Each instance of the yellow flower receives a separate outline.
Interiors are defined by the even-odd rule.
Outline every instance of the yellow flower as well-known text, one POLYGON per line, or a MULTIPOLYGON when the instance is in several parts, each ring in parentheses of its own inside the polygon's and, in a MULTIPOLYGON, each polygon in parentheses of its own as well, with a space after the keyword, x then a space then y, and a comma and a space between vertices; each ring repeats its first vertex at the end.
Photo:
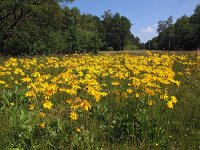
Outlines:
POLYGON ((67 99, 66 102, 67 103, 71 104, 72 103, 72 99, 67 99))
POLYGON ((19 84, 19 83, 16 79, 15 82, 14 80, 15 84, 19 84))
POLYGON ((166 93, 163 97, 164 100, 167 100, 168 99, 168 95, 166 93))
POLYGON ((43 107, 46 109, 51 109, 53 105, 52 102, 47 100, 48 101, 46 101, 43 103, 43 107))
POLYGON ((124 92, 120 95, 123 97, 127 99, 128 98, 128 94, 125 92, 124 92))
POLYGON ((32 73, 32 76, 35 77, 40 77, 41 76, 39 72, 36 71, 32 73))
POLYGON ((71 113, 70 111, 70 119, 73 120, 77 120, 78 118, 78 114, 76 112, 72 111, 71 113))
POLYGON ((173 109, 173 102, 172 101, 168 101, 167 106, 169 107, 167 108, 173 109))
POLYGON ((132 89, 127 89, 127 93, 131 94, 133 91, 132 89))
POLYGON ((18 74, 23 72, 20 68, 16 68, 14 71, 14 74, 18 74))
POLYGON ((39 117, 41 118, 43 118, 47 115, 45 113, 41 112, 39 112, 39 117))
POLYGON ((26 77, 22 79, 21 78, 22 82, 28 83, 32 81, 32 79, 28 77, 26 77))
POLYGON ((29 110, 34 110, 36 106, 34 104, 30 104, 29 106, 29 110))
POLYGON ((81 105, 78 103, 73 103, 70 108, 74 109, 78 109, 81 105))
POLYGON ((0 84, 5 84, 5 82, 1 80, 0 79, 0 84))
POLYGON ((139 94, 137 92, 135 96, 138 98, 139 96, 139 94))
POLYGON ((87 111, 90 109, 91 109, 91 107, 90 103, 85 100, 81 103, 82 108, 87 111))
POLYGON ((80 133, 81 131, 81 129, 80 128, 76 128, 76 131, 80 133))
POLYGON ((176 73, 179 75, 183 75, 183 73, 181 72, 176 73))
POLYGON ((171 96, 171 100, 174 104, 177 103, 177 100, 175 96, 171 96))
POLYGON ((153 105, 154 101, 152 100, 148 100, 148 105, 151 106, 153 105))
POLYGON ((120 83, 116 81, 111 83, 113 84, 111 85, 116 86, 120 84, 120 83))
POLYGON ((45 128, 45 122, 43 122, 39 124, 40 129, 41 128, 45 128))
POLYGON ((82 77, 83 76, 83 72, 81 71, 79 71, 78 74, 79 77, 82 77))
POLYGON ((12 102, 9 104, 12 106, 16 105, 12 102))
POLYGON ((28 97, 32 98, 36 98, 36 93, 35 95, 34 91, 30 91, 26 93, 25 96, 28 97))

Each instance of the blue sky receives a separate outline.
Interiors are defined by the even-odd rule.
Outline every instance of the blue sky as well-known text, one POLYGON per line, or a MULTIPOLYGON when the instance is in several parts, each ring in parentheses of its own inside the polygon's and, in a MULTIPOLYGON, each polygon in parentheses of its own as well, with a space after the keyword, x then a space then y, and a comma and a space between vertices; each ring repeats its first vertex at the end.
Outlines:
POLYGON ((113 14, 117 12, 121 15, 125 16, 130 20, 133 25, 131 31, 134 35, 134 36, 138 36, 141 40, 141 42, 145 42, 153 37, 157 35, 156 30, 157 29, 156 25, 158 21, 162 20, 166 20, 169 16, 173 16, 173 20, 176 21, 176 19, 180 17, 185 14, 189 16, 192 14, 197 4, 200 3, 200 0, 76 0, 71 4, 67 4, 70 8, 73 7, 77 7, 80 9, 81 13, 89 13, 93 15, 99 16, 103 15, 104 11, 110 9, 113 14))

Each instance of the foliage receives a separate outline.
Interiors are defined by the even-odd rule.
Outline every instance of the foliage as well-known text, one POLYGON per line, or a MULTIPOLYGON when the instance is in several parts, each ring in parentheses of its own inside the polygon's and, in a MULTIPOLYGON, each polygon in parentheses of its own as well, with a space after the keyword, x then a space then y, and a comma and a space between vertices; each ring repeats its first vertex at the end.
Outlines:
POLYGON ((119 13, 112 15, 111 11, 105 11, 103 17, 102 25, 100 31, 101 31, 105 41, 106 45, 105 44, 105 49, 107 49, 109 47, 113 47, 114 50, 124 50, 125 45, 127 45, 129 41, 130 39, 131 41, 131 36, 130 38, 131 33, 130 31, 131 25, 130 21, 125 17, 120 15, 119 13))
POLYGON ((156 37, 155 37, 147 42, 145 47, 148 49, 160 49, 171 50, 175 49, 180 50, 192 50, 197 49, 200 44, 200 21, 199 23, 200 17, 200 13, 199 8, 200 10, 200 5, 197 5, 195 9, 193 14, 189 17, 185 15, 177 19, 177 20, 173 25, 173 21, 171 16, 165 21, 159 21, 158 23, 158 27, 157 32, 160 34, 156 37))
MULTIPOLYGON (((70 9, 66 5, 65 8, 61 7, 63 1, 47 1, 43 0, 36 2, 35 0, 25 1, 18 1, 9 0, 5 1, 0 1, 0 52, 3 53, 15 55, 26 54, 37 54, 60 53, 72 53, 85 51, 89 52, 90 51, 96 52, 101 49, 105 50, 110 46, 114 47, 114 49, 119 50, 119 49, 123 50, 126 45, 127 45, 129 40, 134 40, 134 36, 130 37, 130 30, 131 24, 129 20, 125 17, 121 16, 117 13, 109 19, 109 22, 105 17, 103 21, 99 17, 88 14, 81 14, 79 9, 75 7, 70 9), (110 32, 106 31, 109 27, 110 32), (106 22, 110 24, 107 26, 106 22)), ((71 2, 74 0, 66 0, 65 2, 71 2)))

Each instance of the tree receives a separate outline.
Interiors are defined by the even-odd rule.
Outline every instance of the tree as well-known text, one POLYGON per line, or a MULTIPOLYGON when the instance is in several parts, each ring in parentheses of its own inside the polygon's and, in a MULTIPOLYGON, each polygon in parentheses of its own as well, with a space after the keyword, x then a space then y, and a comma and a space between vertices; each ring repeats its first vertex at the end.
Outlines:
POLYGON ((116 50, 123 50, 125 46, 126 45, 128 44, 131 32, 130 34, 131 23, 126 17, 122 16, 121 17, 119 13, 117 13, 113 15, 112 14, 110 11, 105 11, 103 17, 104 21, 103 19, 102 26, 103 30, 101 30, 104 38, 103 38, 105 42, 105 47, 112 47, 116 50))
POLYGON ((195 48, 193 47, 194 45, 194 29, 190 23, 190 18, 187 16, 181 16, 183 17, 179 18, 175 24, 175 37, 176 49, 187 49, 187 50, 195 48))
POLYGON ((171 15, 167 20, 163 21, 159 21, 158 24, 157 32, 160 33, 162 32, 172 25, 173 21, 173 17, 171 15))
POLYGON ((200 48, 200 4, 198 4, 195 9, 194 12, 194 13, 190 18, 190 22, 192 25, 194 29, 194 48, 198 48, 196 47, 200 48))
POLYGON ((93 51, 95 52, 100 49, 107 49, 108 47, 112 47, 117 50, 123 50, 128 44, 133 43, 136 45, 139 44, 139 38, 133 38, 130 31, 131 25, 129 19, 117 13, 113 15, 110 10, 104 12, 104 14, 102 17, 102 21, 99 17, 88 14, 81 14, 79 9, 75 7, 73 8, 66 7, 61 6, 61 2, 71 2, 75 0, 28 0, 30 1, 22 0, 6 0, 4 1, 0 1, 0 52, 18 55, 24 53, 28 54, 49 53, 69 52, 82 51, 83 49, 87 51, 93 51))
MULTIPOLYGON (((18 53, 23 46, 23 42, 19 40, 17 40, 16 36, 20 36, 23 41, 22 37, 26 35, 27 36, 31 38, 33 33, 34 32, 29 33, 28 29, 29 27, 33 27, 36 32, 33 36, 37 34, 41 34, 40 35, 48 33, 47 29, 51 28, 56 28, 57 26, 57 18, 59 14, 60 8, 59 3, 62 1, 56 0, 53 1, 49 0, 37 0, 39 1, 31 0, 27 1, 21 0, 8 0, 4 1, 0 1, 0 51, 2 52, 6 52, 10 49, 13 52, 13 48, 18 49, 18 53), (19 47, 14 47, 14 44, 19 45, 19 47)), ((46 45, 46 40, 44 43, 43 39, 42 39, 38 41, 37 39, 35 43, 29 43, 35 41, 33 37, 33 38, 26 41, 26 45, 23 49, 29 49, 31 48, 26 46, 28 45, 36 45, 39 43, 43 45, 41 48, 42 50, 46 45)), ((66 2, 71 2, 74 0, 66 0, 66 2)))

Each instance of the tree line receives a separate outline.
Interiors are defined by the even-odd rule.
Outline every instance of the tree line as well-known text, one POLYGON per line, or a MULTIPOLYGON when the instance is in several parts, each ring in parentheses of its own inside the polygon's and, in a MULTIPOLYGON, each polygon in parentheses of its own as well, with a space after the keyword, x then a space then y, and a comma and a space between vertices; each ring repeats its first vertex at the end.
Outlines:
POLYGON ((75 1, 73 0, 27 0, 4 0, 0 2, 0 53, 11 54, 15 55, 22 54, 37 54, 60 53, 70 53, 87 51, 87 52, 91 51, 96 52, 99 50, 113 50, 136 49, 139 47, 140 39, 132 34, 130 30, 132 25, 129 19, 124 16, 122 16, 118 13, 113 14, 110 10, 104 12, 104 14, 100 17, 89 14, 81 14, 79 9, 75 7, 71 8, 60 5, 64 2, 67 3, 75 1))
POLYGON ((176 21, 173 25, 173 18, 171 15, 167 20, 163 21, 159 21, 158 24, 157 33, 158 31, 158 36, 153 38, 145 43, 145 48, 147 49, 172 50, 192 50, 199 49, 200 47, 200 4, 198 4, 195 9, 193 14, 190 17, 186 15, 184 15, 176 20, 176 21))

